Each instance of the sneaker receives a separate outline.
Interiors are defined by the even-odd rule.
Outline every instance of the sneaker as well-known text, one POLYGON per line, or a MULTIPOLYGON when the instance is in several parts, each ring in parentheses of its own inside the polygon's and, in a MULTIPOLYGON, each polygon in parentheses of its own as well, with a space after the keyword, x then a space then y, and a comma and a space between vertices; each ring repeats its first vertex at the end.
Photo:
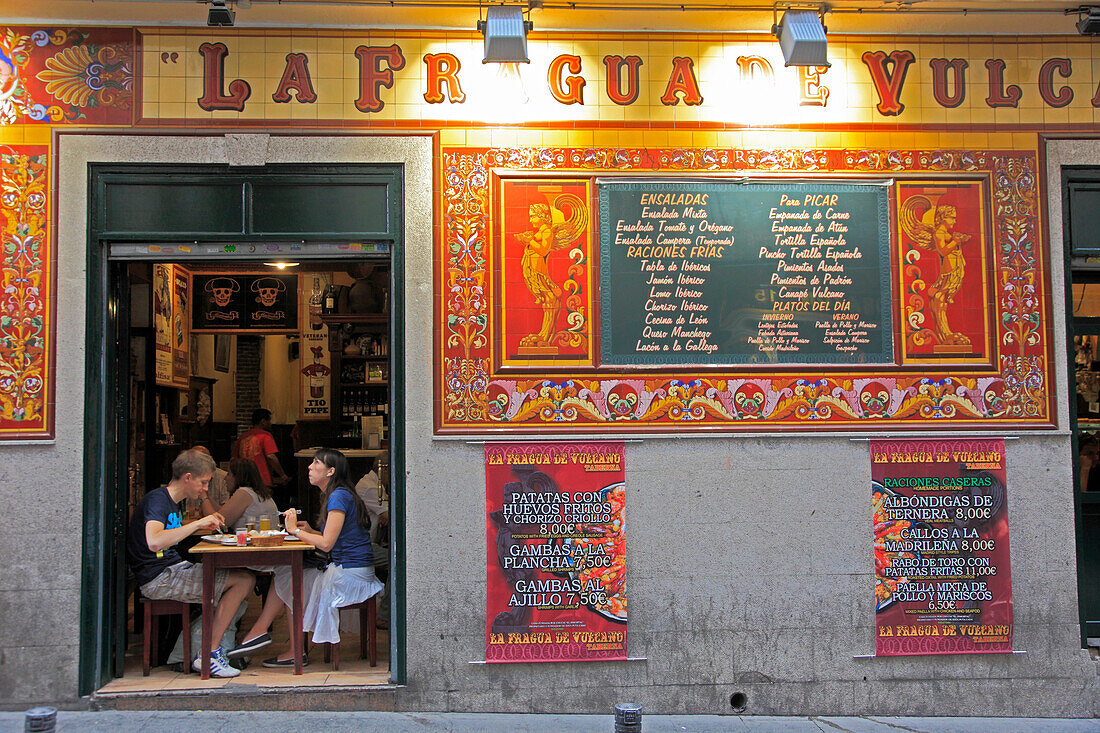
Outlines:
MULTIPOLYGON (((222 650, 218 649, 211 654, 210 661, 210 670, 212 676, 222 678, 235 677, 240 674, 240 670, 230 665, 222 650)), ((193 662, 192 666, 195 671, 201 671, 201 656, 196 656, 193 662)))
POLYGON ((230 659, 241 656, 248 655, 272 643, 271 637, 269 633, 265 633, 253 639, 243 642, 239 645, 225 654, 230 659))
MULTIPOLYGON (((285 660, 281 660, 276 657, 267 659, 262 662, 262 666, 268 668, 293 668, 295 663, 293 658, 285 660)), ((309 664, 308 656, 303 659, 303 667, 308 666, 309 664)))

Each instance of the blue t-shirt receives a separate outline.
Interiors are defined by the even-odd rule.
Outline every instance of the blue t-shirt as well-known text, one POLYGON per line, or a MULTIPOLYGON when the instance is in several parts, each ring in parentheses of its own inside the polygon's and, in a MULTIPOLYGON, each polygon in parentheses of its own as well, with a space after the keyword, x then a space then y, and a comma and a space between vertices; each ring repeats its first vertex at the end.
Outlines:
POLYGON ((149 549, 146 538, 146 523, 151 520, 163 523, 165 529, 173 529, 182 526, 181 516, 178 506, 172 499, 166 487, 162 486, 145 495, 136 507, 131 520, 127 545, 127 552, 130 566, 140 586, 153 579, 168 567, 183 560, 173 546, 154 553, 149 549))
POLYGON ((341 531, 330 553, 331 561, 345 568, 374 567, 369 531, 359 526, 357 505, 354 497, 349 489, 342 487, 332 493, 328 501, 328 511, 342 511, 345 516, 341 531))

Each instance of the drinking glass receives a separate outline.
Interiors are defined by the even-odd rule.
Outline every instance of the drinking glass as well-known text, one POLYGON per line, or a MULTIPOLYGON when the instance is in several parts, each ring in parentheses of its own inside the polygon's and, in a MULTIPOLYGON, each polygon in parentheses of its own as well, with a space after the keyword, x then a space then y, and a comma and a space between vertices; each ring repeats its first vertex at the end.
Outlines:
POLYGON ((258 527, 259 531, 264 532, 271 530, 271 516, 266 514, 260 516, 258 522, 258 527))

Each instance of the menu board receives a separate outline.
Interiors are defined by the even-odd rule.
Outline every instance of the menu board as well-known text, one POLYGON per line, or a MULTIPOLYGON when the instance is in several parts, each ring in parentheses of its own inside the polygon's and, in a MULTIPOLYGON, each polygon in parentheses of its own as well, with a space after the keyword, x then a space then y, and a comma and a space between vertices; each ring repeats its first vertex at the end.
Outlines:
POLYGON ((1012 603, 1004 448, 1004 439, 966 439, 958 440, 871 440, 877 642, 876 653, 881 656, 943 654, 1005 653, 1012 651, 1012 603))
POLYGON ((487 663, 626 660, 627 607, 625 581, 625 493, 624 444, 620 442, 486 444, 487 576, 486 659, 487 663))
POLYGON ((192 328, 195 332, 299 332, 298 274, 257 274, 224 273, 193 275, 194 290, 192 328))
POLYGON ((597 181, 600 218, 601 362, 612 365, 828 364, 892 363, 894 359, 892 314, 888 185, 883 184, 650 180, 597 181))

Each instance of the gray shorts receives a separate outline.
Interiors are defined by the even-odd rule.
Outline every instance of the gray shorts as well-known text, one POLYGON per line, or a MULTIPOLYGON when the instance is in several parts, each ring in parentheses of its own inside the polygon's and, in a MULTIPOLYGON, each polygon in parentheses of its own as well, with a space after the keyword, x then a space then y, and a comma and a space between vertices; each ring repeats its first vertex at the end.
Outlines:
MULTIPOLYGON (((153 600, 175 600, 188 603, 201 603, 203 599, 203 569, 201 564, 196 564, 186 561, 182 561, 167 568, 150 581, 142 585, 140 589, 144 597, 153 600)), ((228 573, 227 569, 217 569, 214 575, 214 603, 219 600, 225 589, 228 573)))

